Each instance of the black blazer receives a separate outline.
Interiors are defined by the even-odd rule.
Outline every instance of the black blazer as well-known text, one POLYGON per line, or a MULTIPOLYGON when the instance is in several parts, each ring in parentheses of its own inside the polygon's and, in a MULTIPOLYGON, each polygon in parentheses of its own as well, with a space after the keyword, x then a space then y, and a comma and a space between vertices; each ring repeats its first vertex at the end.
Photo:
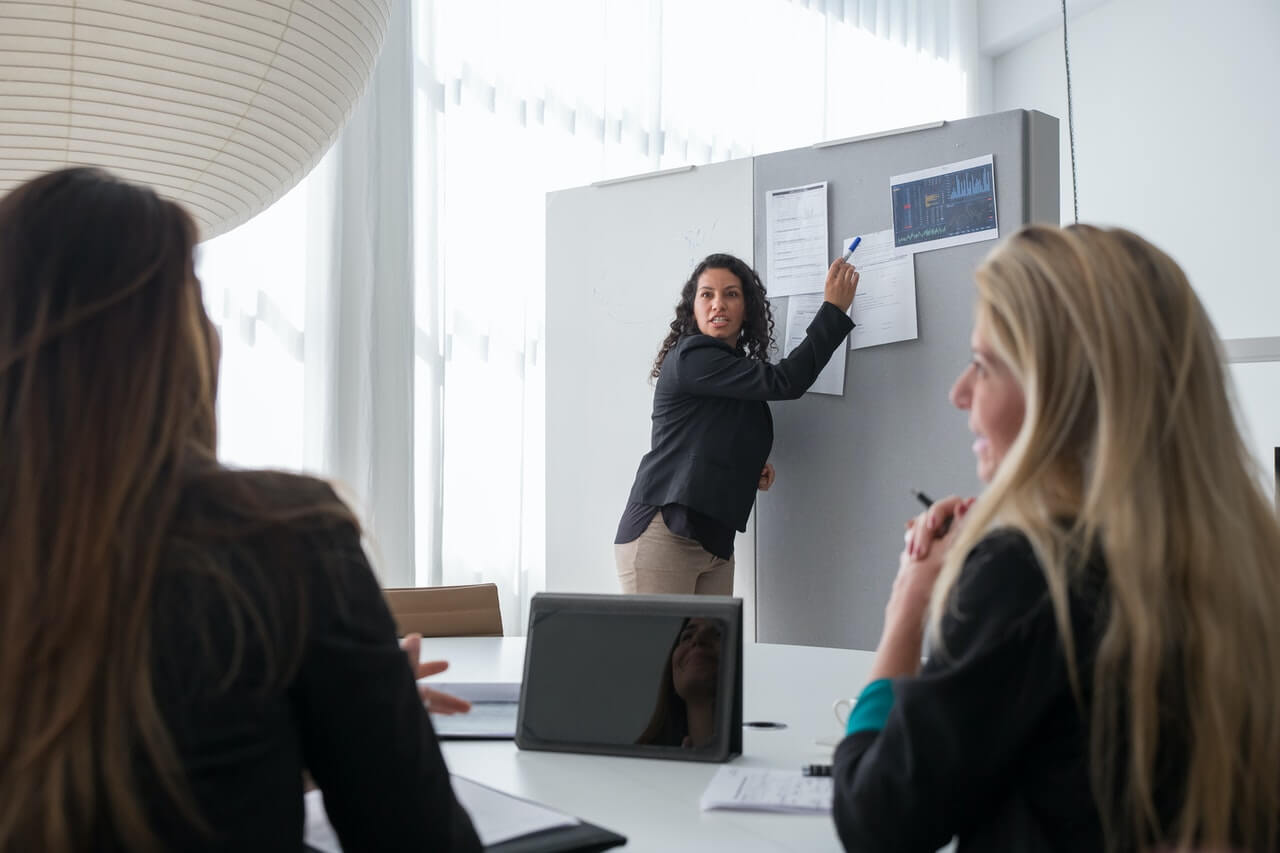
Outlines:
MULTIPOLYGON (((480 843, 469 819, 452 792, 448 771, 382 594, 353 526, 318 523, 301 530, 262 525, 259 533, 220 543, 197 535, 179 537, 206 558, 228 570, 240 593, 230 597, 224 584, 188 557, 161 569, 153 599, 153 689, 196 804, 211 831, 206 834, 191 826, 172 804, 163 784, 139 761, 144 800, 165 850, 242 853, 302 850, 304 767, 321 788, 330 820, 346 851, 480 851, 480 843), (246 618, 245 647, 235 646, 232 624, 248 604, 265 616, 274 647, 300 650, 295 669, 282 680, 265 678, 263 641, 246 618)), ((216 508, 195 494, 187 496, 174 527, 178 529, 219 521, 216 508)), ((338 503, 328 486, 311 481, 317 502, 338 503)), ((304 478, 246 474, 292 481, 287 489, 296 495, 304 478)), ((120 850, 119 840, 103 838, 95 850, 120 850)))
MULTIPOLYGON (((846 851, 935 851, 958 835, 958 851, 1078 851, 1103 849, 1101 821, 1090 790, 1087 711, 1080 709, 1071 688, 1065 656, 1045 578, 1029 542, 1020 532, 1002 531, 986 536, 968 557, 941 625, 942 651, 934 651, 918 676, 893 680, 894 704, 882 730, 851 734, 837 747, 834 762, 835 824, 846 851)), ((1088 705, 1104 598, 1105 568, 1096 560, 1078 587, 1071 590, 1071 619, 1085 701, 1088 705)), ((1168 790, 1157 791, 1157 804, 1169 805, 1168 790)), ((1161 782, 1176 790, 1172 777, 1161 782)))
POLYGON ((808 328, 806 338, 778 365, 744 357, 726 342, 701 334, 683 337, 666 357, 656 385, 653 404, 651 450, 642 458, 628 501, 656 506, 677 503, 743 531, 752 506, 761 472, 768 459, 773 439, 772 420, 766 400, 798 399, 810 387, 854 325, 851 319, 831 303, 824 302, 808 328))

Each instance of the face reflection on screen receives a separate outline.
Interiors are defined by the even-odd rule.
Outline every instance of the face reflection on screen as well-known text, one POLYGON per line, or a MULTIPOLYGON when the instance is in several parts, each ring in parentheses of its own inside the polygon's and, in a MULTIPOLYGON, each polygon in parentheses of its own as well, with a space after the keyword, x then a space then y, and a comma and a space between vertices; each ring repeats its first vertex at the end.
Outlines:
POLYGON ((697 749, 710 745, 715 737, 715 711, 722 643, 722 628, 719 620, 700 618, 685 619, 675 637, 658 686, 653 716, 635 743, 697 749))
POLYGON ((665 748, 674 756, 716 746, 716 720, 717 701, 731 701, 732 697, 717 697, 717 683, 722 677, 722 642, 729 626, 724 619, 658 612, 618 613, 565 609, 536 614, 530 635, 531 656, 523 690, 522 731, 526 737, 552 743, 625 747, 648 746, 665 748))

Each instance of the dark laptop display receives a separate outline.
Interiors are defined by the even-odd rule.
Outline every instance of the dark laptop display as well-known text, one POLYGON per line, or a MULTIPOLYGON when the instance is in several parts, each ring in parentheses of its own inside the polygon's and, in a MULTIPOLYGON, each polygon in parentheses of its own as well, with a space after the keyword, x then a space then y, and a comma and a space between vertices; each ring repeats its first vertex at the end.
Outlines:
POLYGON ((721 762, 741 752, 741 600, 707 596, 613 596, 540 594, 534 597, 531 610, 516 741, 523 748, 632 755, 721 762))

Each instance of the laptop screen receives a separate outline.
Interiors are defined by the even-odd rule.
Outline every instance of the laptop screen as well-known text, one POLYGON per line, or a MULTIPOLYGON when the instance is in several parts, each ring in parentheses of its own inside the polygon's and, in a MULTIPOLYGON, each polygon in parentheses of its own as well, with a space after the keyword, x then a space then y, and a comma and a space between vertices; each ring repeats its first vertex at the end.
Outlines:
POLYGON ((536 596, 531 613, 517 741, 521 746, 710 760, 722 760, 730 748, 731 726, 740 726, 741 601, 735 599, 683 596, 536 596))

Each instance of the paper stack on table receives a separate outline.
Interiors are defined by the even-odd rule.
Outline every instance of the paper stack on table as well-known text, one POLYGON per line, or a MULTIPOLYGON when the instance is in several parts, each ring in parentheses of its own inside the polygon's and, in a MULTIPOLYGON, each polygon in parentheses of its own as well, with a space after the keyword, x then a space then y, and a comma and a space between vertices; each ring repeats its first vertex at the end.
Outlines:
POLYGON ((521 683, 443 682, 427 681, 430 687, 472 702, 471 712, 449 715, 432 715, 432 722, 437 736, 442 740, 465 739, 511 739, 515 737, 521 683))
POLYGON ((701 797, 700 806, 702 810, 726 809, 806 814, 831 813, 834 786, 831 777, 805 777, 800 771, 762 768, 748 768, 724 766, 720 768, 701 797))

